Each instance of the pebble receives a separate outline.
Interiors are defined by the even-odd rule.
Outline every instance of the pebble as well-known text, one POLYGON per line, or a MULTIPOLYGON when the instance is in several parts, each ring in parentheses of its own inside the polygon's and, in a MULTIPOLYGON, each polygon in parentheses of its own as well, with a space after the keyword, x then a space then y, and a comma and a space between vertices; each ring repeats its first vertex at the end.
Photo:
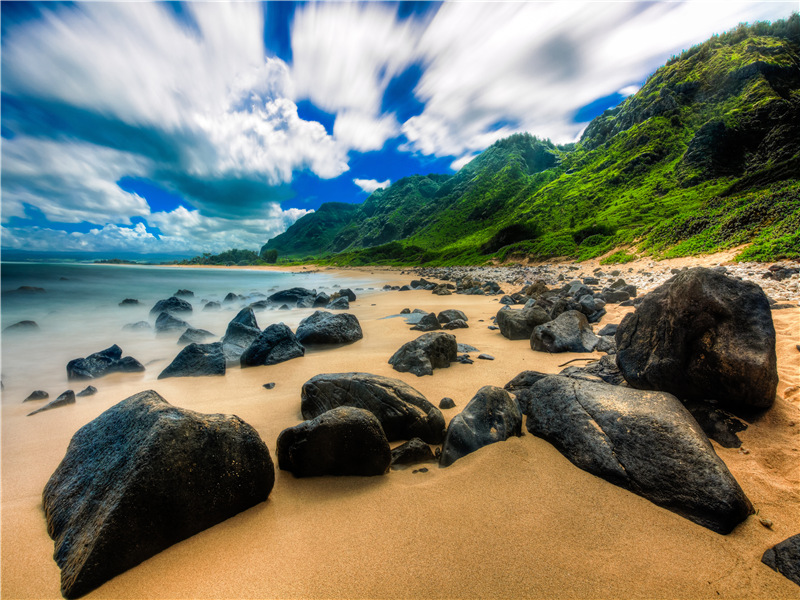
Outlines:
POLYGON ((493 356, 488 354, 483 353, 478 356, 478 359, 488 360, 492 361, 495 360, 495 356, 494 358, 493 356))
POLYGON ((263 384, 263 387, 268 390, 272 389, 274 388, 276 384, 274 382, 270 382, 270 383, 263 384))

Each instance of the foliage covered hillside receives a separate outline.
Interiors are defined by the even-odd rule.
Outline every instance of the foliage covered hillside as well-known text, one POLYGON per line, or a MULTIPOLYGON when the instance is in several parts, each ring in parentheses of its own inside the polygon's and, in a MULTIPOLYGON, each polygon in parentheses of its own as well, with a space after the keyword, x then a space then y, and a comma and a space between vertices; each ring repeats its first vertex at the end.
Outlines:
POLYGON ((497 142, 453 176, 437 175, 408 177, 372 194, 362 205, 324 204, 318 212, 306 216, 263 247, 278 250, 282 257, 315 258, 339 264, 396 263, 456 264, 510 259, 568 257, 582 260, 611 253, 610 260, 619 262, 644 253, 662 257, 707 252, 750 243, 740 258, 762 260, 800 257, 800 19, 797 14, 785 21, 744 26, 714 38, 675 57, 653 74, 638 93, 591 122, 578 144, 562 147, 523 133, 497 142))

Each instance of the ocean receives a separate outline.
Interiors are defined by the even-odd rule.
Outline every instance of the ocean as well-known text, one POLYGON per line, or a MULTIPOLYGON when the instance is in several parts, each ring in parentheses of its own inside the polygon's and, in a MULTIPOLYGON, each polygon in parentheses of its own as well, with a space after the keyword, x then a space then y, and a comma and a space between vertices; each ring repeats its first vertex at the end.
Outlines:
MULTIPOLYGON (((207 342, 217 341, 225 332, 228 323, 241 308, 280 289, 302 287, 333 293, 340 287, 350 287, 360 297, 380 288, 368 274, 345 277, 325 272, 294 273, 259 270, 63 263, 4 263, 0 266, 2 339, 0 369, 3 385, 2 402, 20 402, 31 390, 42 389, 49 392, 51 399, 67 389, 73 389, 76 393, 92 382, 67 381, 66 365, 71 359, 83 357, 116 344, 122 348, 124 356, 132 356, 145 365, 144 380, 156 379, 160 369, 181 350, 176 341, 181 332, 157 335, 153 329, 124 330, 125 324, 146 321, 152 326, 155 319, 148 312, 158 300, 172 296, 180 289, 193 291, 194 296, 186 298, 193 306, 193 312, 180 317, 194 327, 205 329, 216 335, 207 342), (202 311, 205 301, 221 302, 229 292, 244 296, 243 300, 223 304, 220 311, 202 311), (34 321, 39 329, 21 331, 5 331, 9 326, 24 320, 34 321), (137 299, 139 304, 131 306, 118 305, 126 298, 137 299), (45 290, 15 291, 24 286, 45 290)), ((283 311, 266 309, 255 311, 261 329, 273 323, 283 322, 294 329, 302 318, 314 311, 310 309, 283 311)))

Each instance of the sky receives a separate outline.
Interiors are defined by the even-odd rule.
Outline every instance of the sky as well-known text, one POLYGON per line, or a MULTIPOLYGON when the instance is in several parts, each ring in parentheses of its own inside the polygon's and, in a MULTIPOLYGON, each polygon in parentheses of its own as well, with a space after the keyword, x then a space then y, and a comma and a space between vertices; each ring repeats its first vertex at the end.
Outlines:
POLYGON ((0 244, 3 250, 150 254, 187 256, 241 247, 254 250, 325 201, 362 202, 370 193, 410 174, 454 173, 494 141, 523 130, 562 144, 575 141, 591 119, 635 92, 655 69, 680 51, 744 22, 787 18, 798 1, 774 2, 599 2, 563 1, 555 2, 156 2, 2 2, 2 159, 0 244))

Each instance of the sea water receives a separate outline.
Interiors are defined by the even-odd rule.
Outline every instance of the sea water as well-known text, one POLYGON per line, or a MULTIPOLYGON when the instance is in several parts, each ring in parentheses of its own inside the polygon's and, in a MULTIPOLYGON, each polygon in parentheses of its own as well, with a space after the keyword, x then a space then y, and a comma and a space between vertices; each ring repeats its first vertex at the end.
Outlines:
MULTIPOLYGON (((331 294, 341 287, 353 288, 360 297, 378 287, 368 275, 347 277, 324 272, 294 273, 262 270, 164 267, 159 266, 38 263, 1 263, 2 295, 0 313, 2 324, 2 350, 0 366, 3 386, 2 402, 19 402, 36 388, 48 391, 51 399, 68 388, 78 392, 93 381, 67 381, 66 364, 73 359, 87 356, 116 344, 122 348, 124 356, 132 356, 146 366, 145 379, 155 379, 160 371, 181 350, 176 341, 182 331, 158 334, 153 329, 125 330, 124 325, 141 321, 154 325, 156 315, 150 316, 150 310, 158 300, 168 298, 181 289, 193 291, 194 296, 182 298, 193 305, 193 312, 176 315, 194 327, 208 330, 215 335, 205 342, 218 341, 225 332, 228 323, 240 309, 281 289, 303 287, 331 294), (5 331, 6 327, 24 320, 36 321, 38 330, 5 331), (220 311, 203 311, 205 301, 217 301, 223 306, 220 311), (233 302, 222 302, 229 291, 244 297, 233 302), (139 305, 119 306, 125 298, 137 299, 139 305), (41 288, 45 291, 16 291, 23 286, 41 288)), ((311 310, 273 310, 256 310, 257 322, 262 329, 273 323, 284 322, 293 329, 311 310)))

